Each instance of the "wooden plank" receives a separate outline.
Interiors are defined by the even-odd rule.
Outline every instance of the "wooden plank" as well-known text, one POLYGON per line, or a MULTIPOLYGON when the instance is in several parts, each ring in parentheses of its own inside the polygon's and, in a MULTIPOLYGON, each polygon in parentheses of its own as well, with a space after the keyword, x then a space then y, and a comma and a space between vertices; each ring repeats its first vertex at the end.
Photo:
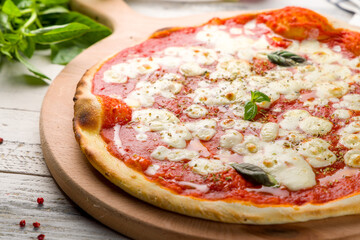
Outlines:
POLYGON ((40 144, 32 144, 17 142, 9 141, 5 141, 0 147, 0 172, 17 173, 29 174, 33 175, 46 176, 51 176, 48 170, 44 161, 40 144))
MULTIPOLYGON (((48 88, 48 84, 32 76, 23 65, 17 62, 13 62, 3 61, 0 71, 0 107, 26 110, 39 111, 41 106, 42 100, 48 88)), ((52 79, 62 70, 64 66, 52 64, 49 59, 50 51, 37 51, 34 55, 30 62, 37 67, 52 79)))
POLYGON ((40 144, 39 129, 39 112, 29 111, 24 111, 9 109, 0 108, 0 136, 6 141, 20 142, 32 144, 40 144))
POLYGON ((15 174, 0 173, 0 239, 35 239, 41 233, 46 235, 46 239, 87 239, 91 240, 106 239, 128 239, 116 233, 103 225, 98 223, 85 213, 81 211, 67 198, 62 193, 52 179, 48 177, 30 176, 15 174), (21 219, 26 219, 27 224, 25 228, 21 229, 18 224, 21 219), (45 201, 43 206, 38 206, 36 199, 39 197, 43 197, 45 201), (36 221, 40 222, 41 226, 38 230, 34 230, 32 223, 36 221))
POLYGON ((44 161, 40 144, 38 123, 39 119, 39 112, 34 111, 30 111, 7 109, 0 109, 0 135, 4 140, 3 144, 0 145, 0 172, 19 173, 30 174, 44 176, 51 176, 44 161))

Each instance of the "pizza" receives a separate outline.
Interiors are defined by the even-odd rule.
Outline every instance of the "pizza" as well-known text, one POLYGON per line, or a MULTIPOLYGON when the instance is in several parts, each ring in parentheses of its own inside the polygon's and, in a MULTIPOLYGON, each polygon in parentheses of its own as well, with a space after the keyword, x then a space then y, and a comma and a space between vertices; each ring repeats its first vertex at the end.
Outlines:
POLYGON ((130 194, 160 208, 195 217, 230 223, 273 224, 304 221, 360 213, 360 33, 348 26, 330 20, 310 10, 298 7, 287 7, 282 9, 248 13, 225 19, 214 18, 201 26, 166 29, 155 33, 143 42, 125 49, 88 70, 78 84, 74 100, 74 130, 76 138, 83 152, 92 165, 109 180, 130 194))

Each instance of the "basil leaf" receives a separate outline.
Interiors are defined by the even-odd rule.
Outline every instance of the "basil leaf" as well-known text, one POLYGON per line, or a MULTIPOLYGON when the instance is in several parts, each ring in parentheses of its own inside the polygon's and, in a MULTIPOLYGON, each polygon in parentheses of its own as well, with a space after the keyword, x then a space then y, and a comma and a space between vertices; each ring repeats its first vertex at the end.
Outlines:
POLYGON ((306 59, 296 54, 292 53, 288 51, 282 50, 278 51, 275 52, 275 53, 280 56, 286 58, 292 59, 294 61, 298 63, 302 63, 306 61, 306 59))
POLYGON ((255 165, 247 163, 233 163, 229 165, 234 168, 243 178, 255 184, 260 185, 271 187, 278 187, 279 185, 278 183, 272 176, 267 174, 263 169, 255 165))
POLYGON ((281 51, 276 51, 267 55, 268 58, 271 62, 280 66, 293 66, 299 63, 303 63, 307 60, 306 59, 296 54, 283 50, 279 50, 281 51))
POLYGON ((8 15, 1 12, 0 13, 0 30, 8 30, 12 31, 13 28, 12 27, 9 21, 9 17, 8 15))
POLYGON ((51 47, 51 59, 52 63, 58 64, 65 65, 68 63, 75 57, 80 53, 82 52, 83 48, 82 48, 78 46, 73 42, 62 42, 64 43, 52 44, 51 47))
POLYGON ((82 35, 91 29, 87 26, 83 24, 79 23, 71 23, 69 24, 61 25, 57 25, 49 27, 41 28, 37 30, 31 31, 30 33, 36 35, 32 37, 36 43, 45 44, 54 43, 64 41, 75 38, 82 35))
POLYGON ((27 38, 23 40, 26 42, 26 48, 24 47, 20 47, 20 49, 24 54, 26 57, 31 58, 33 56, 35 49, 35 44, 32 38, 27 37, 27 38))
POLYGON ((48 6, 57 5, 64 4, 68 4, 69 2, 69 0, 40 0, 40 2, 48 6))
POLYGON ((257 107, 256 103, 250 101, 246 103, 245 106, 244 119, 247 120, 252 120, 256 116, 258 111, 258 107, 257 107))
POLYGON ((91 45, 96 42, 106 37, 111 34, 111 30, 105 26, 101 24, 100 24, 88 17, 76 12, 71 12, 67 14, 62 14, 57 22, 57 24, 64 24, 68 23, 73 22, 81 23, 89 27, 90 27, 89 31, 80 37, 76 39, 76 40, 78 44, 82 44, 86 47, 91 45))
POLYGON ((20 39, 20 36, 17 34, 10 33, 6 33, 5 35, 4 33, 4 37, 7 41, 8 42, 14 44, 14 45, 17 44, 20 39))
POLYGON ((39 15, 55 14, 56 13, 67 13, 70 11, 64 7, 60 6, 54 6, 56 7, 52 7, 45 10, 39 13, 39 15))
POLYGON ((42 73, 35 67, 31 64, 23 57, 21 55, 18 51, 15 51, 15 55, 18 60, 26 66, 28 70, 34 74, 39 77, 43 80, 48 83, 47 79, 48 80, 50 80, 50 78, 42 73))
POLYGON ((0 28, 0 46, 2 46, 2 45, 5 41, 3 33, 0 28))
POLYGON ((270 98, 265 94, 261 92, 257 91, 252 92, 251 90, 251 98, 253 102, 262 102, 267 101, 265 102, 270 102, 270 98))
POLYGON ((23 9, 32 7, 33 1, 31 0, 13 0, 13 2, 19 9, 23 9))
POLYGON ((7 56, 8 59, 13 59, 13 57, 11 53, 11 50, 9 46, 4 47, 0 48, 0 52, 4 55, 7 56))
POLYGON ((13 0, 6 0, 4 3, 3 7, 2 8, 2 12, 12 17, 18 17, 22 15, 20 10, 19 9, 12 1, 13 0))
POLYGON ((53 62, 63 64, 67 63, 85 48, 111 34, 110 29, 79 13, 71 12, 68 8, 69 0, 0 0, 0 61, 6 56, 10 60, 21 61, 29 70, 44 80, 48 78, 28 62, 27 58, 31 58, 35 50, 52 48, 52 53, 51 57, 53 62), (55 24, 58 22, 62 22, 62 24, 55 24))

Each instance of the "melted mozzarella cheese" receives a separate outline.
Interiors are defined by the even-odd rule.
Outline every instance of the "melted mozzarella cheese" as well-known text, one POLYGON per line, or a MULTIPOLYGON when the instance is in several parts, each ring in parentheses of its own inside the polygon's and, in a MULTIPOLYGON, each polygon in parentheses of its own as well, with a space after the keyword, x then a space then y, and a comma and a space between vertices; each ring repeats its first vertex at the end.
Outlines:
POLYGON ((280 122, 281 129, 282 128, 286 130, 295 130, 298 126, 300 121, 304 120, 306 118, 311 115, 306 111, 304 110, 288 110, 283 116, 284 119, 280 122))
POLYGON ((191 131, 193 136, 196 137, 201 140, 208 141, 216 134, 216 121, 212 119, 203 119, 205 120, 200 120, 196 122, 191 122, 185 123, 186 128, 190 131, 191 131))
POLYGON ((343 97, 343 101, 339 103, 339 107, 348 108, 346 109, 355 110, 360 110, 360 94, 348 94, 343 97))
POLYGON ((160 132, 160 134, 162 141, 166 143, 170 146, 176 148, 185 148, 186 146, 186 140, 188 140, 192 139, 192 137, 186 127, 180 125, 176 125, 172 124, 174 125, 169 125, 166 129, 160 132))
POLYGON ((348 110, 342 109, 338 109, 334 111, 333 115, 338 118, 341 119, 347 119, 351 117, 351 112, 348 110))
POLYGON ((306 134, 300 133, 300 132, 296 130, 288 131, 280 128, 279 131, 279 136, 286 139, 287 140, 292 143, 297 144, 301 142, 306 138, 306 134))
POLYGON ((167 156, 171 151, 171 150, 163 146, 158 146, 151 154, 150 156, 155 159, 160 160, 164 160, 168 157, 167 156))
POLYGON ((228 33, 224 31, 219 30, 219 27, 214 25, 208 25, 204 27, 203 28, 203 29, 197 33, 196 38, 197 40, 208 43, 214 45, 214 48, 219 51, 223 54, 232 54, 236 53, 236 46, 234 41, 228 33))
POLYGON ((355 133, 359 133, 360 131, 360 121, 356 121, 352 122, 348 125, 340 130, 340 134, 343 135, 355 133))
POLYGON ((345 164, 351 167, 354 167, 359 168, 360 166, 360 150, 356 149, 355 149, 348 151, 344 156, 344 158, 345 164))
POLYGON ((289 51, 291 51, 295 50, 300 53, 307 54, 313 61, 321 63, 332 63, 337 61, 342 58, 341 54, 337 53, 335 53, 325 44, 323 44, 315 40, 304 40, 298 45, 298 49, 293 49, 294 46, 290 46, 289 51))
POLYGON ((316 184, 315 175, 310 165, 293 149, 284 147, 285 143, 283 140, 281 140, 274 143, 267 143, 264 147, 263 151, 260 151, 254 154, 244 156, 244 162, 249 163, 256 165, 260 167, 266 172, 270 174, 281 184, 285 186, 292 191, 296 191, 302 189, 310 188, 316 184))
POLYGON ((251 135, 246 135, 243 142, 239 144, 234 145, 231 149, 231 150, 240 155, 250 155, 255 153, 259 151, 263 147, 263 143, 258 137, 251 135))
POLYGON ((155 175, 158 169, 160 169, 160 166, 156 164, 151 164, 146 170, 144 173, 151 176, 155 175))
POLYGON ((199 191, 203 193, 205 193, 209 191, 209 187, 205 184, 197 184, 190 182, 182 181, 180 181, 177 183, 183 186, 188 186, 199 191))
POLYGON ((230 149, 234 146, 241 143, 243 140, 243 135, 237 131, 235 130, 226 130, 224 135, 221 136, 220 141, 220 146, 224 148, 228 148, 230 149))
POLYGON ((303 143, 299 146, 299 153, 303 155, 310 164, 311 165, 316 168, 323 167, 331 165, 336 161, 336 155, 327 148, 331 145, 329 143, 322 139, 316 138, 314 138, 309 141, 307 141, 303 143))
POLYGON ((330 121, 315 117, 310 116, 299 122, 299 127, 306 133, 313 135, 324 135, 331 131, 333 125, 330 121))
POLYGON ((145 141, 149 138, 148 137, 146 133, 147 132, 151 131, 151 129, 147 126, 140 124, 136 126, 133 126, 133 129, 137 132, 136 139, 139 141, 145 141))
POLYGON ((186 159, 189 160, 197 158, 200 156, 198 152, 196 151, 189 150, 185 149, 169 149, 163 146, 159 146, 151 153, 151 157, 158 160, 163 160, 168 159, 166 160, 177 162, 177 161, 181 161, 186 159))
POLYGON ((160 68, 158 64, 153 61, 152 59, 146 58, 134 58, 136 59, 131 59, 124 63, 117 64, 112 66, 109 70, 105 71, 104 74, 103 80, 106 82, 115 83, 126 83, 128 78, 134 78, 141 74, 146 74, 151 73, 160 68))
MULTIPOLYGON (((133 112, 132 119, 135 122, 140 122, 140 128, 144 126, 149 130, 157 132, 160 132, 160 136, 162 141, 166 143, 170 146, 177 148, 186 148, 186 140, 190 140, 192 137, 190 133, 187 128, 179 124, 179 119, 171 112, 167 110, 161 109, 146 109, 133 112)), ((139 125, 134 128, 139 128, 139 125)))
MULTIPOLYGON (((230 119, 225 119, 220 122, 220 126, 226 129, 232 128, 236 130, 243 131, 247 129, 250 125, 251 122, 249 121, 244 120, 240 119, 234 119, 228 118, 230 119)), ((255 128, 254 122, 253 124, 252 122, 251 127, 255 128)), ((256 128, 261 128, 262 125, 261 125, 256 128)))
POLYGON ((260 135, 262 140, 267 142, 275 140, 278 134, 279 129, 279 125, 276 123, 270 122, 265 124, 264 124, 261 130, 260 135))
POLYGON ((325 83, 318 84, 316 87, 316 96, 322 99, 335 98, 339 98, 346 94, 348 92, 349 88, 348 84, 345 82, 323 82, 325 83))
POLYGON ((195 103, 200 103, 208 105, 226 105, 228 104, 246 100, 250 100, 250 96, 246 93, 243 82, 235 80, 230 82, 228 81, 222 81, 218 82, 215 86, 211 87, 201 88, 197 88, 192 96, 195 103))
POLYGON ((202 75, 208 71, 207 69, 200 67, 200 65, 196 63, 194 63, 188 62, 190 63, 185 63, 181 65, 179 69, 180 73, 181 73, 185 76, 189 76, 190 77, 194 76, 198 76, 202 75))
POLYGON ((289 71, 284 70, 280 71, 268 71, 267 76, 265 76, 271 80, 271 82, 267 85, 259 90, 265 93, 269 93, 269 95, 272 95, 273 100, 279 99, 278 94, 283 94, 286 99, 293 100, 297 99, 300 95, 300 90, 305 88, 303 81, 297 80, 292 79, 294 75, 289 71))
POLYGON ((222 161, 218 160, 201 158, 197 158, 190 161, 188 164, 192 169, 192 171, 198 174, 203 175, 220 172, 229 169, 229 166, 225 165, 222 161))
POLYGON ((178 118, 171 112, 167 110, 163 109, 144 109, 142 110, 134 111, 132 115, 132 121, 141 123, 148 126, 151 126, 151 123, 155 122, 164 123, 162 124, 169 123, 178 123, 180 122, 178 118))
POLYGON ((199 118, 203 117, 207 115, 208 111, 205 107, 204 107, 200 105, 194 104, 190 106, 184 111, 189 117, 194 118, 199 118))
POLYGON ((244 105, 243 103, 234 103, 236 104, 231 104, 229 109, 230 109, 231 112, 236 116, 242 118, 244 118, 244 112, 245 114, 244 105))
POLYGON ((235 59, 230 59, 232 60, 226 60, 218 63, 217 68, 216 66, 216 71, 210 74, 210 79, 216 79, 216 80, 220 79, 229 80, 233 80, 237 78, 241 78, 246 77, 251 74, 250 67, 250 65, 245 61, 243 61, 235 59))
POLYGON ((168 73, 153 83, 142 81, 138 82, 135 88, 135 90, 130 93, 124 101, 129 106, 133 108, 137 108, 141 106, 147 107, 151 107, 154 103, 155 99, 155 95, 161 94, 160 95, 166 98, 174 98, 176 93, 177 94, 180 92, 183 86, 181 83, 175 82, 180 78, 178 74, 168 73))
POLYGON ((212 49, 205 48, 199 47, 188 47, 190 48, 182 47, 169 47, 164 50, 164 52, 165 56, 170 57, 177 59, 178 59, 182 62, 194 62, 200 64, 209 65, 215 62, 218 58, 216 52, 212 49))
POLYGON ((341 137, 339 142, 346 147, 351 149, 353 148, 360 149, 360 134, 348 134, 346 135, 341 137))

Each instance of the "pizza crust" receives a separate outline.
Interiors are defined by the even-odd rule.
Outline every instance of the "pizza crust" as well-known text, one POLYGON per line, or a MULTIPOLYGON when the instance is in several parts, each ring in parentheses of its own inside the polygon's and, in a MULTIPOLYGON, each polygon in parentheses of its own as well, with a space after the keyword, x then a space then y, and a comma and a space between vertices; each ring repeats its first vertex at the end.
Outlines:
MULTIPOLYGON (((186 215, 206 219, 230 223, 264 224, 277 224, 293 222, 301 222, 305 221, 360 213, 360 193, 356 193, 352 195, 333 201, 322 204, 305 204, 300 206, 286 205, 257 204, 250 202, 227 199, 225 200, 209 200, 201 199, 189 196, 183 196, 163 187, 156 183, 149 180, 142 174, 125 165, 125 163, 112 155, 107 150, 107 145, 100 135, 103 115, 101 104, 92 93, 92 81, 96 73, 102 65, 110 59, 110 58, 92 67, 87 71, 78 84, 74 100, 74 114, 73 125, 75 136, 83 152, 91 164, 103 175, 113 183, 135 197, 161 208, 186 215)), ((359 31, 359 29, 337 20, 329 20, 335 27, 346 28, 359 31)))

